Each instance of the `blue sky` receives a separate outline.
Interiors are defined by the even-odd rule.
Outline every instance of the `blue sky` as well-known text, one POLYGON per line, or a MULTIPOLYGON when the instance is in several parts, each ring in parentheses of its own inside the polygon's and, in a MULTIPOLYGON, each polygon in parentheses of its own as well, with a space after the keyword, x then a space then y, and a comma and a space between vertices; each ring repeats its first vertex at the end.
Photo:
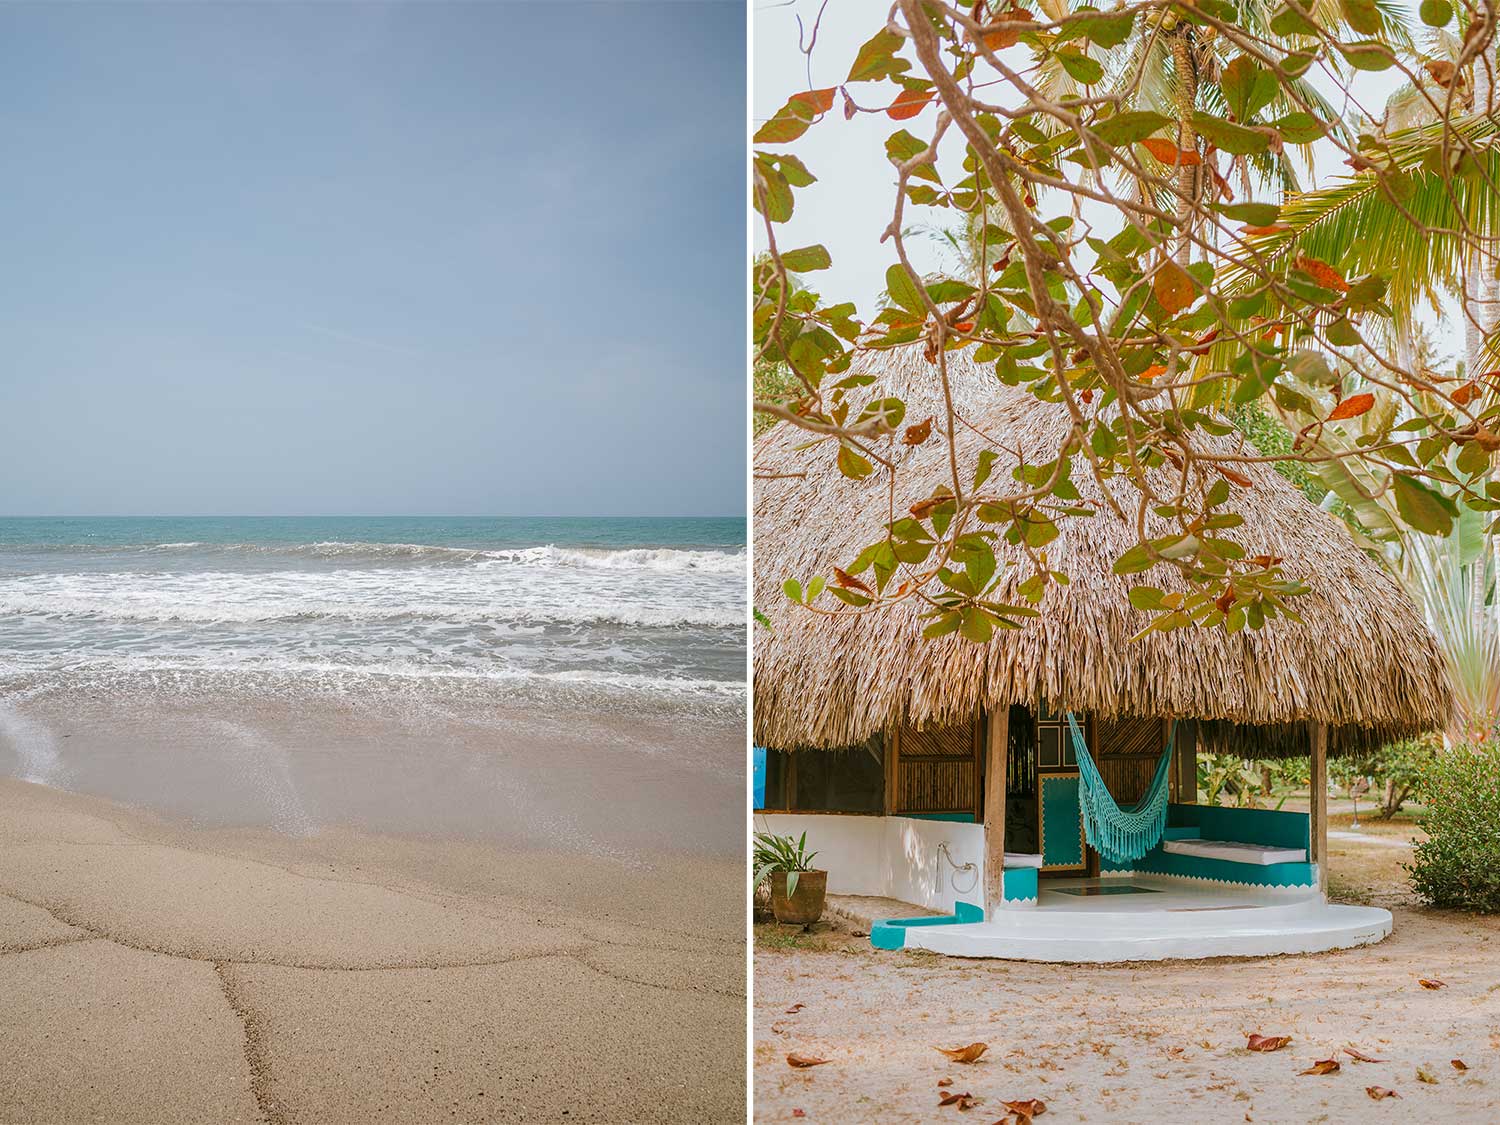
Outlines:
POLYGON ((0 341, 0 514, 743 514, 745 497, 744 190, 745 13, 739 3, 663 4, 0 4, 0 341))

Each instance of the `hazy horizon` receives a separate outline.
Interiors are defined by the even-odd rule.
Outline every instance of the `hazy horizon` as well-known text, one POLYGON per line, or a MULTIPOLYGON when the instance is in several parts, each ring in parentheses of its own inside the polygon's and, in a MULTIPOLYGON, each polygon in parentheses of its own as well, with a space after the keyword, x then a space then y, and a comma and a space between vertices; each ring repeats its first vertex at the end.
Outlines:
POLYGON ((744 177, 745 13, 738 4, 450 5, 0 5, 0 131, 8 156, 9 204, 0 218, 8 264, 0 289, 0 328, 11 347, 0 383, 0 510, 13 517, 513 514, 743 517, 745 509, 744 177))

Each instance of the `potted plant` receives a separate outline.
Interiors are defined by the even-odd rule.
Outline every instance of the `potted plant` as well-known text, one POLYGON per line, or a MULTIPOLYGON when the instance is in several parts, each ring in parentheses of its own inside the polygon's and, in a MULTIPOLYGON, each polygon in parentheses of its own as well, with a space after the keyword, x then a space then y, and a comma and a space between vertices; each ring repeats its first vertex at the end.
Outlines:
POLYGON ((827 871, 812 869, 811 863, 817 852, 807 853, 805 831, 800 839, 763 832, 754 834, 754 887, 769 879, 772 911, 777 921, 783 924, 809 925, 819 920, 823 912, 826 894, 827 871))

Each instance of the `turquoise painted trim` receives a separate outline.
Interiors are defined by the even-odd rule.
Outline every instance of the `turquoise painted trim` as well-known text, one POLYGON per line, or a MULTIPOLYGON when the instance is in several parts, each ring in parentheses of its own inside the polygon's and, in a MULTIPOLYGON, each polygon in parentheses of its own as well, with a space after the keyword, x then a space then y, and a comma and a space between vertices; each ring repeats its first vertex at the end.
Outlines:
POLYGON ((981 907, 960 901, 955 904, 955 911, 953 915, 926 916, 877 921, 872 926, 870 941, 874 949, 895 950, 904 947, 906 931, 911 927, 977 923, 984 921, 984 913, 981 907))
POLYGON ((1174 804, 1169 806, 1169 828, 1197 828, 1201 839, 1234 841, 1280 847, 1310 849, 1310 819, 1307 814, 1263 809, 1231 808, 1191 804, 1174 804))
POLYGON ((902 813, 895 815, 906 818, 921 820, 966 823, 974 823, 976 819, 973 813, 902 813))
POLYGON ((1195 827, 1168 827, 1164 833, 1163 840, 1202 839, 1201 829, 1195 827))
POLYGON ((767 780, 767 752, 765 747, 754 747, 752 764, 753 776, 753 809, 759 811, 764 809, 767 780))
POLYGON ((1011 902, 1032 901, 1038 898, 1038 869, 1030 867, 1023 868, 1008 868, 1003 871, 1002 878, 1003 889, 1002 893, 1004 901, 1011 902))
POLYGON ((1213 858, 1164 852, 1158 849, 1137 861, 1131 870, 1149 873, 1197 878, 1220 882, 1273 887, 1312 887, 1316 882, 1314 865, 1310 863, 1286 863, 1266 865, 1248 864, 1213 858))
POLYGON ((1084 863, 1081 811, 1078 775, 1043 775, 1039 778, 1041 786, 1043 865, 1049 867, 1075 867, 1084 863))

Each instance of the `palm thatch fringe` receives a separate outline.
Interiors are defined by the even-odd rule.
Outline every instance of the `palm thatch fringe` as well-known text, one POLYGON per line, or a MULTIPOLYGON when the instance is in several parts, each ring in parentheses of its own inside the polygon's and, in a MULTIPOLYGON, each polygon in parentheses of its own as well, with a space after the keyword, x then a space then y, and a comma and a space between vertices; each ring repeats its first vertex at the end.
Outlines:
MULTIPOLYGON (((756 627, 754 651, 754 731, 757 744, 788 748, 849 746, 902 722, 919 727, 965 721, 1003 704, 1045 705, 1107 717, 1128 716, 1202 718, 1219 746, 1253 748, 1261 757, 1306 753, 1306 722, 1330 724, 1332 752, 1446 725, 1452 697, 1441 655, 1422 617, 1394 580, 1357 547, 1341 523, 1312 505, 1268 465, 1239 466, 1254 485, 1236 492, 1229 505, 1246 523, 1229 533, 1248 553, 1282 555, 1288 574, 1311 582, 1314 591, 1295 602, 1301 624, 1277 619, 1259 632, 1182 629, 1130 640, 1150 619, 1127 604, 1127 588, 1141 581, 1171 590, 1182 585, 1166 566, 1126 579, 1112 574, 1112 561, 1136 540, 1134 527, 1101 506, 1096 516, 1061 520, 1062 534, 1046 549, 1053 566, 1071 576, 1071 584, 1048 591, 1040 618, 978 646, 955 635, 927 641, 921 637, 923 605, 914 599, 875 613, 813 614, 791 605, 780 591, 784 579, 829 575, 882 535, 885 523, 950 481, 949 449, 938 431, 920 447, 888 446, 901 465, 894 496, 884 469, 857 483, 838 474, 829 446, 781 423, 756 442, 756 468, 777 475, 756 481, 754 509, 755 602, 772 627, 756 627)), ((1017 454, 1032 464, 1052 460, 1071 426, 1065 409, 1003 384, 961 352, 947 354, 960 426, 955 450, 961 475, 970 480, 981 448, 1006 449, 991 479, 1005 481, 1017 454)), ((918 346, 859 356, 854 369, 877 377, 869 393, 899 395, 907 401, 909 423, 942 413, 935 371, 918 346)), ((1102 488, 1080 459, 1072 477, 1086 503, 1102 501, 1102 488)), ((1132 520, 1140 496, 1127 482, 1108 485, 1132 520)), ((1028 572, 1016 566, 1001 591, 1009 601, 1028 572)), ((1020 563, 1023 554, 1001 542, 996 555, 1020 563)), ((1165 524, 1148 514, 1147 533, 1166 534, 1165 524)))

